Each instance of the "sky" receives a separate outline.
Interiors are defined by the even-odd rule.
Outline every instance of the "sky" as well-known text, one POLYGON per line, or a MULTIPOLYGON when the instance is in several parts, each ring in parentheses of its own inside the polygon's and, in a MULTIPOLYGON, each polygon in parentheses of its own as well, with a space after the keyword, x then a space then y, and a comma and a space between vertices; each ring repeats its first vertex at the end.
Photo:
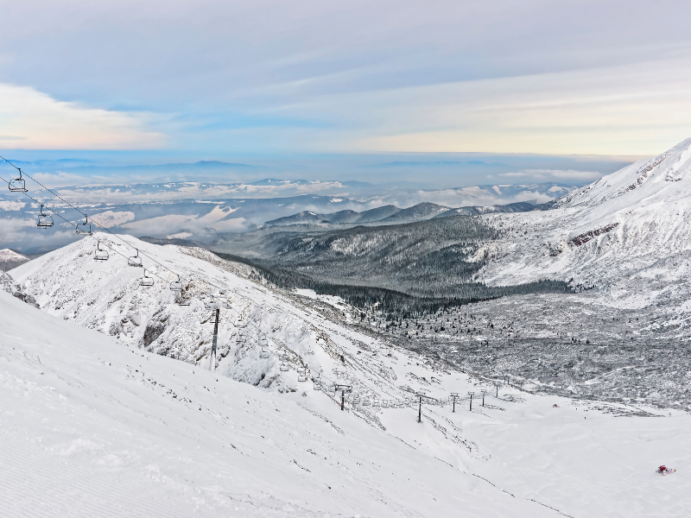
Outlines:
MULTIPOLYGON (((275 170, 295 175, 310 160, 312 177, 323 175, 344 157, 376 157, 371 162, 407 162, 397 155, 419 156, 470 153, 552 157, 596 156, 619 163, 661 153, 691 135, 691 35, 687 28, 691 3, 674 0, 614 0, 376 1, 252 0, 139 1, 31 0, 20 2, 0 0, 4 22, 0 39, 0 149, 14 157, 32 159, 46 156, 81 157, 90 152, 123 163, 162 163, 211 159, 292 164, 275 170)), ((529 164, 514 174, 542 168, 529 164)))
MULTIPOLYGON (((26 0, 22 2, 0 0, 4 28, 0 32, 0 153, 47 186, 85 195, 74 202, 96 204, 87 186, 186 181, 251 184, 268 179, 374 183, 364 190, 382 199, 392 188, 416 193, 407 204, 434 191, 438 203, 445 203, 444 190, 469 186, 543 183, 583 186, 640 158, 658 155, 691 135, 691 34, 687 28, 691 3, 677 0, 426 0, 290 0, 117 0, 26 0)), ((17 194, 4 191, 1 227, 15 232, 22 226, 34 225, 36 205, 15 209, 17 194)), ((56 201, 31 182, 31 193, 43 201, 56 201)), ((0 163, 0 177, 4 179, 17 172, 0 163)), ((351 186, 331 193, 351 197, 357 189, 351 186)), ((143 190, 164 197, 167 188, 143 190)))

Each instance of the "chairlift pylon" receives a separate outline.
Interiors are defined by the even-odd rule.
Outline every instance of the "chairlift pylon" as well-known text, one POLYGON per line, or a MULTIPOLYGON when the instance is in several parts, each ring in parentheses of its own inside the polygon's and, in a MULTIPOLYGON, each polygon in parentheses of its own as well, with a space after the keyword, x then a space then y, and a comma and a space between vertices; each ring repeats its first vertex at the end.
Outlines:
POLYGON ((173 291, 181 292, 183 288, 180 276, 178 275, 176 281, 171 282, 170 286, 170 290, 173 291))
POLYGON ((78 223, 76 226, 76 233, 82 235, 92 235, 92 227, 90 223, 89 224, 88 216, 85 215, 85 221, 82 223, 78 223))
POLYGON ((25 185, 25 181, 22 176, 21 168, 17 168, 19 172, 19 177, 11 179, 8 183, 8 187, 11 192, 17 192, 24 193, 29 192, 25 185))
POLYGON ((100 248, 100 241, 97 241, 97 248, 95 252, 94 259, 100 261, 105 261, 109 259, 109 254, 107 250, 104 250, 100 248))
POLYGON ((41 204, 40 212, 38 216, 38 220, 37 227, 44 229, 48 228, 53 227, 54 223, 52 216, 45 214, 43 211, 44 204, 41 204))
POLYGON ((144 269, 143 274, 143 276, 140 281, 140 286, 149 287, 154 285, 154 280, 152 277, 148 276, 147 275, 146 269, 144 269))
POLYGON ((208 310, 215 310, 220 308, 220 304, 218 303, 213 295, 210 295, 208 299, 204 301, 205 308, 208 310))
POLYGON ((132 256, 128 258, 128 265, 134 267, 142 267, 143 265, 142 259, 139 255, 139 251, 135 248, 136 253, 135 256, 132 256))

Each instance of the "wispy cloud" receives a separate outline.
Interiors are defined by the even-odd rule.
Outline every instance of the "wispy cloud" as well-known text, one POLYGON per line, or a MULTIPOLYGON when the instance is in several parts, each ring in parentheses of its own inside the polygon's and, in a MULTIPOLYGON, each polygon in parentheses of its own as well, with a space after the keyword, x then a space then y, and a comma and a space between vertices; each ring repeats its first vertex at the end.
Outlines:
POLYGON ((594 181, 603 176, 601 172, 590 171, 563 170, 529 169, 520 171, 503 173, 497 176, 506 178, 512 181, 528 179, 535 181, 547 182, 551 181, 558 182, 564 182, 569 184, 576 183, 586 183, 594 181))
POLYGON ((24 149, 144 149, 160 147, 165 143, 164 135, 149 128, 150 116, 142 113, 129 113, 88 107, 78 103, 59 101, 46 94, 31 88, 0 83, 0 132, 12 136, 0 137, 0 147, 13 148, 20 146, 24 149))
POLYGON ((649 155, 659 153, 691 134, 688 114, 691 110, 691 35, 687 27, 691 3, 674 0, 624 3, 620 0, 524 1, 393 0, 334 2, 263 0, 230 0, 107 2, 33 0, 13 3, 11 20, 0 37, 4 81, 28 87, 0 86, 0 146, 30 149, 149 149, 167 145, 174 149, 266 153, 382 151, 421 152, 475 151, 524 153, 649 155))

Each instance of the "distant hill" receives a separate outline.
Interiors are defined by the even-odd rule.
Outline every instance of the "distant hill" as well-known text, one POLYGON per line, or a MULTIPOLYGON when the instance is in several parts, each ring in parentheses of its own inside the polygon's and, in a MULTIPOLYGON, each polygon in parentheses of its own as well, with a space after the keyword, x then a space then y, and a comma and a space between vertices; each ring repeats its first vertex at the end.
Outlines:
POLYGON ((30 258, 20 253, 7 248, 0 250, 0 271, 5 272, 13 269, 31 260, 30 258))
POLYGON ((330 213, 322 214, 309 211, 303 211, 293 215, 268 221, 263 226, 269 227, 299 225, 330 226, 353 226, 373 223, 382 224, 397 224, 418 222, 436 218, 442 218, 462 215, 471 216, 491 213, 512 212, 523 212, 535 209, 536 205, 528 202, 521 202, 504 205, 474 206, 462 207, 453 209, 445 206, 427 202, 423 202, 402 210, 394 205, 388 205, 361 212, 346 210, 330 213))

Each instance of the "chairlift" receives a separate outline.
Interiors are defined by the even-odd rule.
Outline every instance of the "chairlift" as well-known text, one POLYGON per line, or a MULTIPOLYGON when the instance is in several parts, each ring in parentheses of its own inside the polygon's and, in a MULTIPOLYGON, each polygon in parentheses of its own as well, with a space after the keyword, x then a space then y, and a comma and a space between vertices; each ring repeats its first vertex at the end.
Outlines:
POLYGON ((154 280, 151 276, 147 276, 146 269, 144 269, 143 277, 141 278, 140 282, 140 286, 149 287, 154 285, 154 280))
POLYGON ((289 369, 288 365, 284 362, 283 361, 280 365, 280 371, 283 372, 287 372, 289 369))
POLYGON ((182 306, 190 306, 191 304, 191 300, 183 297, 180 297, 177 303, 177 305, 182 306))
POLYGON ((128 265, 134 267, 142 267, 143 265, 142 259, 139 255, 139 251, 135 248, 136 253, 135 256, 132 256, 128 258, 128 265))
POLYGON ((97 248, 94 257, 95 260, 101 261, 105 261, 109 259, 109 254, 107 250, 104 250, 100 248, 100 241, 98 241, 97 244, 97 248))
POLYGON ((82 235, 92 235, 92 227, 90 223, 89 224, 88 216, 85 215, 85 221, 82 223, 78 223, 76 226, 76 233, 82 235))
POLYGON ((54 223, 52 216, 45 214, 43 211, 44 204, 41 204, 40 212, 38 216, 38 220, 37 227, 44 229, 48 228, 53 227, 54 223))
POLYGON ((304 371, 300 371, 298 374, 298 382, 306 382, 307 380, 307 375, 304 371))
POLYGON ((265 348, 267 347, 262 346, 260 353, 260 358, 264 358, 263 359, 269 358, 269 351, 265 348))
POLYGON ((8 187, 11 192, 17 192, 24 193, 28 192, 25 186, 25 181, 22 176, 21 168, 17 168, 19 172, 19 177, 11 179, 8 184, 8 187))
POLYGON ((176 281, 171 282, 170 286, 170 290, 172 291, 181 292, 183 288, 180 276, 178 275, 176 281))

